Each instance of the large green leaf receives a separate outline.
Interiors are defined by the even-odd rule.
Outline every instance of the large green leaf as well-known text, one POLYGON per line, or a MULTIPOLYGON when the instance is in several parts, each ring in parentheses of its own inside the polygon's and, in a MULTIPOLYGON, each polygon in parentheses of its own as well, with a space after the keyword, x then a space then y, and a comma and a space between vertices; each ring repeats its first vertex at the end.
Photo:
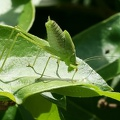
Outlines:
POLYGON ((16 42, 14 38, 19 31, 18 30, 14 28, 14 31, 12 35, 11 35, 11 31, 13 31, 13 28, 4 26, 0 26, 0 38, 1 59, 0 63, 1 67, 3 65, 0 75, 0 85, 1 91, 6 92, 6 91, 14 95, 15 99, 18 104, 22 103, 26 98, 32 95, 37 93, 41 93, 47 91, 58 93, 63 95, 79 97, 88 97, 99 96, 103 95, 111 97, 115 99, 120 100, 119 96, 113 97, 115 93, 111 92, 109 93, 103 92, 106 91, 112 90, 102 78, 99 74, 98 74, 90 67, 83 61, 79 58, 80 65, 78 65, 78 70, 75 75, 74 80, 72 80, 72 77, 74 73, 74 71, 69 73, 68 74, 67 67, 64 62, 60 62, 59 69, 59 74, 61 78, 59 78, 56 74, 56 70, 57 66, 56 59, 52 58, 50 60, 44 75, 41 79, 39 74, 36 74, 34 70, 29 67, 28 66, 27 68, 28 64, 33 64, 34 60, 37 54, 38 56, 34 66, 35 70, 39 73, 43 73, 42 72, 46 64, 47 59, 50 55, 44 51, 34 44, 29 42, 28 41, 26 37, 20 37, 22 36, 17 37, 16 42), (10 34, 11 38, 9 40, 10 34), (39 51, 39 56, 38 54, 39 51))
POLYGON ((27 31, 29 30, 34 20, 35 13, 34 6, 32 4, 30 0, 21 0, 23 1, 17 0, 6 0, 2 1, 2 0, 0 2, 0 24, 4 24, 14 26, 18 25, 22 28, 27 31))

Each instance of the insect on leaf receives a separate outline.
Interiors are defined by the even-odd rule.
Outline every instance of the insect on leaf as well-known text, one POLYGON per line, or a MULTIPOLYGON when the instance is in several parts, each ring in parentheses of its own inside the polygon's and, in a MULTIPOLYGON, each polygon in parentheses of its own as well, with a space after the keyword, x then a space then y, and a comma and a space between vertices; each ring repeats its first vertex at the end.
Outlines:
POLYGON ((76 68, 72 67, 77 65, 76 58, 76 53, 75 48, 70 35, 69 34, 65 29, 64 33, 62 30, 55 21, 51 20, 49 19, 51 18, 49 18, 45 25, 46 25, 47 34, 47 38, 49 39, 47 39, 50 45, 50 48, 47 47, 46 49, 48 49, 52 52, 50 53, 56 56, 61 60, 65 62, 68 67, 68 71, 70 71, 76 68))

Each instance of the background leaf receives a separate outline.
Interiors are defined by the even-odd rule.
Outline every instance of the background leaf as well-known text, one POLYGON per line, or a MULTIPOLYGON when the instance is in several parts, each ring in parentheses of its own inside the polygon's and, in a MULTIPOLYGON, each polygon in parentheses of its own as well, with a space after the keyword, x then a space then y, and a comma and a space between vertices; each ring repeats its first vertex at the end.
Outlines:
POLYGON ((96 60, 89 61, 89 63, 92 67, 98 71, 98 73, 101 73, 102 77, 108 79, 112 78, 119 74, 119 60, 115 61, 117 58, 118 60, 120 56, 119 52, 119 40, 120 36, 118 31, 119 31, 120 28, 117 26, 120 24, 119 19, 120 21, 120 15, 119 13, 111 17, 104 21, 103 21, 98 24, 75 36, 73 39, 76 46, 77 55, 83 59, 89 58, 91 57, 98 56, 98 59, 96 60), (96 63, 95 65, 96 61, 100 61, 97 64, 96 63), (108 65, 111 66, 108 68, 107 64, 108 65), (113 70, 114 68, 114 72, 113 72, 112 68, 113 70), (86 52, 87 54, 84 53, 86 52), (109 69, 109 71, 107 70, 109 69), (111 69, 112 71, 110 71, 111 69), (108 75, 107 73, 108 71, 108 75), (112 63, 113 62, 115 63, 112 63), (113 64, 110 64, 111 63, 113 64), (104 73, 106 74, 103 74, 104 73))
POLYGON ((25 102, 24 103, 25 108, 26 108, 31 112, 35 119, 36 117, 37 119, 38 120, 42 120, 40 119, 49 120, 54 120, 52 119, 60 120, 59 113, 58 115, 58 110, 55 104, 53 104, 44 98, 39 94, 34 94, 36 95, 33 95, 27 98, 25 102), (42 108, 44 109, 41 109, 42 108))
POLYGON ((32 25, 32 24, 34 20, 35 11, 34 7, 31 2, 30 0, 21 0, 23 1, 15 0, 3 0, 5 1, 0 1, 0 24, 4 24, 14 26, 18 25, 19 26, 23 29, 27 31, 29 30, 32 25))
POLYGON ((39 5, 39 7, 42 6, 42 7, 45 6, 53 6, 59 4, 61 2, 58 0, 32 0, 33 4, 38 7, 39 5))

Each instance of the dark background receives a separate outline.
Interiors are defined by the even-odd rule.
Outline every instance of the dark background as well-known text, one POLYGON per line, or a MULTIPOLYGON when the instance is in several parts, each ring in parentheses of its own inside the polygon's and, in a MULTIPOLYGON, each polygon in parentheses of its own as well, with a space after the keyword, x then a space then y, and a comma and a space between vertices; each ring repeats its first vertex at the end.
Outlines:
POLYGON ((36 7, 36 15, 34 23, 30 31, 33 34, 43 38, 46 37, 45 23, 47 20, 48 16, 49 16, 59 24, 64 31, 64 29, 68 30, 71 35, 72 36, 73 36, 80 32, 97 23, 105 19, 118 12, 120 8, 118 8, 119 4, 118 0, 91 0, 90 4, 89 5, 85 5, 84 2, 84 0, 77 0, 79 1, 75 4, 71 3, 71 1, 69 0, 64 0, 64 2, 59 2, 61 3, 52 6, 36 7))

